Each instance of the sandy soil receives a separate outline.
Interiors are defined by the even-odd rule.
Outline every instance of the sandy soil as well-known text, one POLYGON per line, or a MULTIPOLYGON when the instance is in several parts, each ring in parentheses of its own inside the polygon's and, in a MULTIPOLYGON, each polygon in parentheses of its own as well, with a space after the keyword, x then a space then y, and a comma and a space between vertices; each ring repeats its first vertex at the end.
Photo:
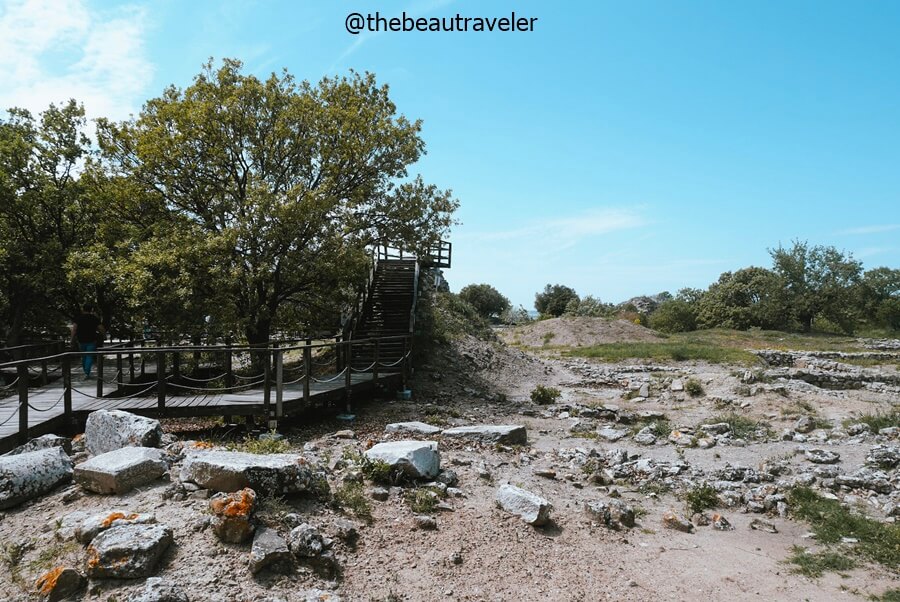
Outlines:
MULTIPOLYGON (((284 426, 292 445, 327 468, 333 490, 355 471, 338 460, 346 450, 361 451, 374 442, 388 439, 383 426, 396 421, 424 420, 443 425, 480 424, 522 424, 528 428, 528 446, 508 447, 438 439, 444 467, 457 471, 462 497, 447 497, 447 509, 436 512, 437 530, 417 530, 402 487, 392 487, 387 502, 371 501, 372 521, 354 519, 361 533, 356 548, 335 544, 343 575, 329 581, 299 562, 287 576, 265 572, 254 578, 247 569, 248 545, 221 544, 204 524, 207 499, 162 499, 169 482, 162 481, 121 497, 84 494, 75 484, 25 506, 0 514, 0 542, 30 542, 23 558, 0 574, 0 600, 32 600, 31 587, 54 550, 53 562, 82 566, 85 553, 80 545, 59 543, 58 520, 75 511, 94 513, 116 510, 152 513, 175 530, 175 540, 157 574, 182 587, 192 601, 302 601, 313 588, 332 592, 349 601, 444 600, 539 601, 642 600, 860 600, 899 586, 898 573, 870 563, 842 574, 828 573, 815 581, 792 573, 785 561, 794 545, 817 548, 806 524, 785 517, 742 512, 740 507, 719 509, 735 527, 729 532, 700 526, 691 535, 664 528, 660 518, 666 510, 684 511, 678 487, 708 477, 727 463, 759 468, 768 460, 780 461, 791 475, 814 469, 801 453, 812 444, 841 453, 840 471, 850 472, 863 464, 866 453, 876 442, 873 436, 825 440, 827 430, 813 431, 808 442, 780 441, 777 435, 743 445, 718 445, 709 449, 680 448, 664 441, 652 446, 637 445, 629 436, 612 444, 596 437, 574 437, 570 429, 583 418, 577 410, 613 404, 622 412, 663 412, 673 425, 693 426, 727 409, 769 424, 774 434, 793 425, 803 406, 834 422, 900 403, 897 393, 864 390, 830 391, 798 386, 781 392, 762 386, 752 396, 742 395, 741 367, 685 362, 649 369, 527 354, 499 343, 466 338, 441 350, 415 374, 413 402, 381 401, 358 407, 351 440, 334 436, 348 425, 328 418, 284 426), (627 481, 598 486, 579 465, 578 458, 603 457, 614 448, 662 463, 687 465, 687 470, 673 479, 674 491, 654 493, 627 481), (498 509, 493 499, 498 485, 508 482, 530 490, 553 502, 551 525, 537 529, 498 509), (592 522, 584 510, 584 502, 610 499, 614 495, 639 510, 636 528, 615 531, 592 522), (537 384, 560 387, 563 396, 554 406, 536 406, 528 395, 537 384), (672 380, 689 378, 702 382, 706 393, 695 398, 671 390, 672 380), (748 528, 756 517, 773 523, 777 534, 748 528), (648 382, 650 396, 633 398, 632 388, 648 382)), ((328 503, 299 497, 265 503, 259 518, 287 534, 286 512, 294 512, 336 538, 335 520, 348 515, 328 503)), ((559 320, 553 343, 613 341, 616 331, 628 340, 648 340, 654 333, 625 322, 611 322, 607 331, 576 340, 577 327, 559 320)), ((79 599, 122 602, 144 582, 93 581, 79 599)), ((886 520, 870 495, 856 492, 856 502, 871 515, 886 520)), ((553 320, 536 324, 521 340, 540 340, 553 320)), ((623 426, 601 418, 591 418, 588 427, 623 426)), ((890 474, 897 494, 897 470, 890 474)))
POLYGON ((626 320, 609 320, 600 318, 580 317, 562 317, 534 322, 518 328, 501 330, 500 335, 505 342, 526 347, 564 346, 571 347, 588 346, 607 343, 624 342, 655 341, 662 338, 654 331, 626 320))

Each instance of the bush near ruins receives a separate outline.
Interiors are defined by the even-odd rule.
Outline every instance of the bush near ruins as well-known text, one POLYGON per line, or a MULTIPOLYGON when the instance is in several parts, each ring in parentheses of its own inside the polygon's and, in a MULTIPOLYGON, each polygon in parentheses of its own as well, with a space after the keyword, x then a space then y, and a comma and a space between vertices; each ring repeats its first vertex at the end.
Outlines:
POLYGON ((538 384, 532 391, 530 395, 532 401, 540 405, 548 405, 554 403, 561 395, 561 391, 554 387, 549 387, 538 384))
POLYGON ((511 306, 510 301, 495 288, 488 284, 471 284, 462 288, 458 295, 460 299, 470 304, 484 318, 490 320, 497 320, 505 311, 509 310, 511 306))
POLYGON ((535 309, 543 316, 547 316, 558 317, 564 314, 569 303, 573 300, 577 302, 579 297, 573 288, 557 284, 553 285, 547 284, 542 292, 536 294, 535 299, 535 309))

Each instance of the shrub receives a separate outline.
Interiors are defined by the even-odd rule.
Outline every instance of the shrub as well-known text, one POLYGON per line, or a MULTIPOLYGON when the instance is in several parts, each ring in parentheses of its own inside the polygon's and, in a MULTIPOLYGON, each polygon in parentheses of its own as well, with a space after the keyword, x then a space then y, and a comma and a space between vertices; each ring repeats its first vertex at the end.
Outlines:
POLYGON ((549 387, 538 384, 532 391, 530 395, 533 402, 542 405, 548 405, 556 402, 556 401, 561 395, 561 391, 554 387, 549 387))
POLYGON ((689 514, 699 513, 707 509, 715 508, 719 503, 717 490, 706 482, 692 488, 686 492, 684 496, 686 509, 689 514))
POLYGON ((372 517, 370 504, 362 484, 357 482, 349 482, 344 484, 334 492, 333 501, 341 508, 350 511, 357 517, 366 521, 370 521, 372 517))
POLYGON ((547 284, 542 292, 535 295, 535 308, 540 314, 557 317, 562 315, 565 311, 569 302, 574 300, 577 302, 579 298, 575 290, 569 287, 561 285, 553 285, 547 284))
POLYGON ((692 397, 696 397, 700 396, 704 394, 704 390, 702 385, 698 379, 690 378, 685 382, 684 387, 686 392, 692 397))
POLYGON ((511 306, 510 301, 495 288, 488 284, 471 284, 462 288, 458 295, 461 300, 470 304, 485 319, 497 318, 505 311, 509 310, 511 306))
POLYGON ((685 301, 675 299, 662 303, 650 317, 649 322, 650 327, 661 332, 669 333, 686 332, 696 330, 696 311, 694 307, 685 301))

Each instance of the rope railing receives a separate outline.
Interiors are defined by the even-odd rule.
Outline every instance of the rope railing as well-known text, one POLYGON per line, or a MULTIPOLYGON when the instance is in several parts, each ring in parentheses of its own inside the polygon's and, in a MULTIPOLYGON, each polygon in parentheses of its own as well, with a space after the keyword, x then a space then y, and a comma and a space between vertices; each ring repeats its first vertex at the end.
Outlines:
POLYGON ((312 381, 319 383, 327 383, 332 382, 336 380, 345 374, 348 369, 349 368, 345 367, 333 377, 328 379, 319 379, 311 376, 312 381))
POLYGON ((51 410, 59 404, 64 399, 65 393, 64 391, 57 400, 53 404, 46 408, 39 408, 33 405, 29 401, 27 404, 29 408, 37 412, 46 412, 51 410))

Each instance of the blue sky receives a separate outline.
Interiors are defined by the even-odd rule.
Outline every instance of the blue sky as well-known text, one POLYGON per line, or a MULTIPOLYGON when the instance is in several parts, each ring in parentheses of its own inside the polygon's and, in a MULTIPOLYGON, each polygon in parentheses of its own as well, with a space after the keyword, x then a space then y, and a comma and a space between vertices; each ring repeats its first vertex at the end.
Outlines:
POLYGON ((373 72, 390 85, 395 103, 407 117, 423 119, 428 154, 412 171, 453 192, 462 203, 454 236, 454 267, 447 275, 455 291, 471 282, 490 282, 515 302, 531 308, 534 293, 548 283, 562 283, 610 302, 685 286, 705 287, 723 271, 770 263, 766 248, 799 239, 849 250, 868 267, 900 264, 900 2, 586 2, 438 0, 211 2, 133 2, 0 0, 0 105, 42 110, 49 102, 77 97, 93 116, 126 117, 169 84, 186 86, 209 56, 242 58, 248 71, 262 76, 285 67, 298 78, 314 81, 352 69, 373 72), (385 16, 506 16, 511 12, 538 19, 531 33, 346 33, 343 22, 348 12, 379 12, 385 16))

